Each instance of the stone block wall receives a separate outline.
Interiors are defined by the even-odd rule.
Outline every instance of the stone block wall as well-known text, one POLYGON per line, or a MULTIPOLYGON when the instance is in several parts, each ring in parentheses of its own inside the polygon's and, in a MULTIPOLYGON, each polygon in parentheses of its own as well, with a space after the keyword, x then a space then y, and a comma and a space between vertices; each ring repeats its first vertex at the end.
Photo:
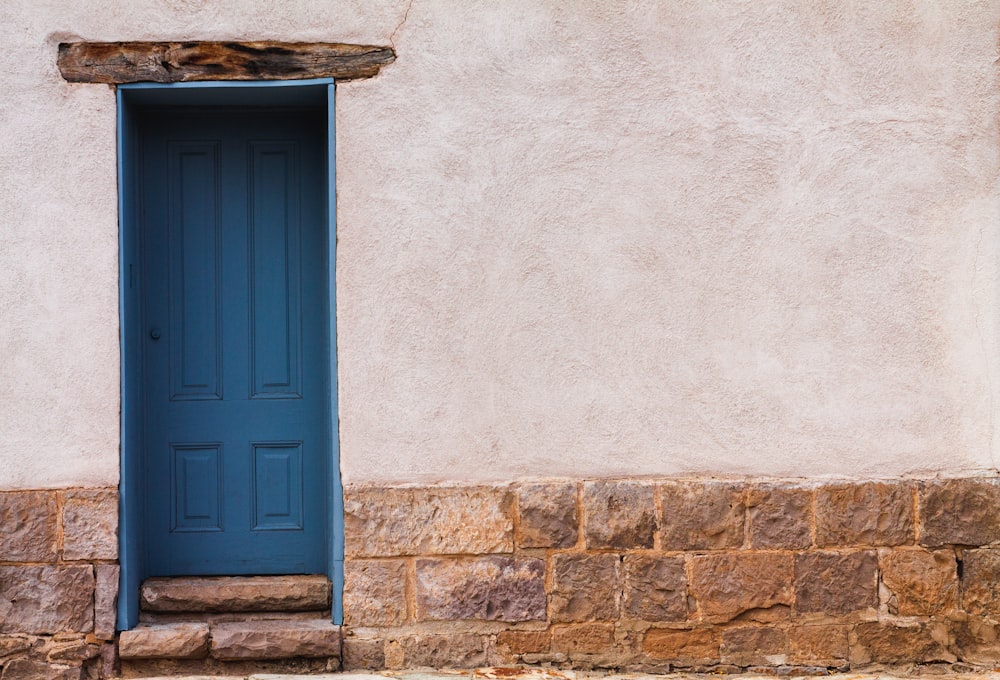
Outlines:
POLYGON ((346 556, 344 665, 347 669, 552 663, 584 668, 736 670, 858 668, 873 664, 945 663, 994 664, 1000 661, 1000 486, 994 479, 842 483, 819 485, 774 481, 607 480, 495 486, 403 487, 350 486, 345 490, 346 556))
POLYGON ((97 676, 102 659, 114 659, 115 611, 119 570, 117 563, 118 496, 115 488, 0 491, 0 670, 0 680, 43 677, 71 680, 97 676))

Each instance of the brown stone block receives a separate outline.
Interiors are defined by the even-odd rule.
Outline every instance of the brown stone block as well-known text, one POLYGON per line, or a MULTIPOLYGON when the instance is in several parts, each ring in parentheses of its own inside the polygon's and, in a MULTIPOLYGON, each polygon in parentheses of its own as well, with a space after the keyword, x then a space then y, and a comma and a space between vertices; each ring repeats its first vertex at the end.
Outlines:
POLYGON ((599 654, 607 652, 614 644, 614 624, 608 623, 606 624, 581 624, 569 626, 557 626, 552 629, 551 638, 551 651, 559 653, 572 654, 599 654))
POLYGON ((652 548, 656 529, 656 517, 654 501, 655 486, 649 483, 626 481, 598 481, 585 483, 583 489, 584 532, 587 548, 594 549, 610 548, 617 549, 652 548))
POLYGON ((324 575, 282 575, 278 576, 198 577, 149 578, 143 583, 140 591, 142 611, 147 612, 207 612, 316 611, 330 608, 331 584, 324 575))
POLYGON ((0 566, 0 633, 28 633, 41 634, 65 631, 90 632, 93 626, 95 581, 92 567, 88 565, 43 565, 39 566, 0 566))
POLYGON ((745 502, 743 488, 737 484, 706 482, 669 482, 659 486, 661 505, 660 528, 662 550, 697 550, 739 548, 743 542, 745 502))
POLYGON ((788 629, 789 655, 788 662, 798 665, 836 666, 845 662, 849 655, 849 627, 845 625, 817 625, 813 626, 797 625, 788 629))
POLYGON ((1000 636, 997 625, 991 621, 977 617, 968 617, 964 620, 951 622, 950 626, 954 643, 954 650, 961 661, 979 664, 995 664, 1000 662, 1000 636))
POLYGON ((517 491, 518 514, 517 541, 518 546, 524 548, 569 548, 577 544, 579 520, 577 505, 577 490, 574 483, 538 483, 521 485, 517 491))
POLYGON ((722 633, 720 656, 722 663, 743 666, 759 665, 778 666, 786 663, 788 652, 788 638, 785 630, 773 627, 748 626, 724 629, 722 633))
POLYGON ((629 554, 624 557, 624 594, 623 611, 625 616, 652 622, 661 621, 682 621, 687 618, 688 612, 684 558, 645 554, 629 554))
POLYGON ((436 559, 420 559, 416 561, 416 616, 418 620, 494 620, 514 622, 519 621, 544 620, 546 616, 546 600, 544 576, 545 564, 541 559, 501 556, 489 556, 480 558, 436 559))
POLYGON ((381 670, 386 668, 384 646, 384 642, 380 639, 361 639, 349 636, 342 639, 343 671, 364 670, 381 670))
POLYGON ((645 654, 655 659, 667 660, 673 665, 684 667, 719 663, 720 658, 721 636, 719 630, 714 628, 703 628, 687 630, 663 629, 653 629, 647 631, 644 637, 642 648, 645 654))
POLYGON ((57 506, 55 493, 44 491, 19 491, 17 492, 0 492, 0 560, 10 562, 50 562, 57 560, 57 506))
POLYGON ((263 621, 246 621, 213 624, 211 628, 211 655, 219 660, 313 658, 340 657, 340 628, 327 620, 267 620, 263 621))
POLYGON ((501 631, 497 637, 497 644, 508 649, 510 654, 518 655, 525 654, 537 654, 546 652, 550 649, 551 633, 547 630, 542 631, 501 631))
POLYGON ((733 553, 698 555, 692 557, 693 574, 690 589, 698 603, 702 614, 706 620, 716 623, 726 622, 750 610, 766 609, 780 605, 790 605, 792 601, 792 557, 786 554, 774 553, 733 553))
POLYGON ((884 663, 894 664, 909 663, 952 662, 958 660, 946 647, 948 635, 944 625, 938 626, 922 624, 910 626, 898 626, 887 623, 873 622, 864 622, 856 625, 851 635, 850 663, 855 664, 884 663))
POLYGON ((915 540, 912 485, 904 483, 887 483, 870 482, 837 484, 822 487, 816 490, 816 544, 822 547, 845 547, 857 545, 876 546, 889 546, 913 544, 915 540))
POLYGON ((31 638, 24 636, 0 636, 0 659, 29 650, 33 647, 37 638, 31 638))
POLYGON ((920 515, 922 522, 920 541, 921 545, 932 547, 951 545, 982 546, 1000 540, 1000 487, 995 480, 958 479, 921 484, 919 490, 920 515))
POLYGON ((150 626, 140 626, 121 633, 119 639, 119 654, 122 659, 184 659, 203 658, 208 655, 209 645, 209 626, 203 623, 181 623, 150 626))
POLYGON ((808 489, 767 485, 750 489, 747 502, 749 538, 751 547, 761 549, 787 549, 808 548, 812 543, 811 531, 812 513, 812 502, 811 493, 808 489))
POLYGON ((1000 617, 1000 550, 996 549, 963 550, 962 561, 963 568, 960 582, 962 594, 962 606, 970 614, 995 618, 1000 617))
POLYGON ((566 553, 552 556, 553 570, 550 603, 551 620, 561 622, 607 621, 617 619, 619 612, 620 559, 618 555, 610 554, 566 553))
POLYGON ((877 560, 875 551, 843 552, 808 552, 795 555, 795 610, 801 613, 820 613, 828 615, 842 615, 878 606, 878 595, 876 578, 877 570, 877 560))
POLYGON ((420 667, 443 668, 473 668, 486 665, 486 650, 482 636, 474 634, 453 634, 449 635, 418 635, 399 639, 402 653, 402 664, 409 668, 420 667))
POLYGON ((950 550, 933 551, 897 549, 884 551, 879 555, 883 583, 892 593, 889 604, 889 613, 907 616, 926 616, 942 614, 957 608, 958 587, 957 564, 954 552, 950 550))
POLYGON ((513 549, 513 494, 508 488, 496 487, 373 488, 348 486, 345 490, 345 536, 346 554, 348 558, 414 555, 510 553, 513 549))
POLYGON ((75 665, 99 656, 101 649, 99 644, 89 644, 82 639, 63 642, 53 642, 49 647, 46 654, 46 660, 52 663, 70 664, 75 665))
POLYGON ((116 618, 116 607, 119 583, 120 570, 118 565, 106 564, 99 564, 95 566, 96 578, 95 588, 94 633, 97 638, 104 640, 112 640, 115 634, 116 618))
POLYGON ((118 495, 116 489, 74 489, 63 492, 63 558, 68 560, 117 559, 118 495))
POLYGON ((401 560, 369 560, 347 559, 344 564, 344 586, 343 601, 345 625, 356 626, 399 626, 406 620, 405 571, 405 563, 401 560))
POLYGON ((83 673, 82 667, 67 667, 59 665, 51 665, 42 661, 31 659, 17 659, 10 662, 4 667, 0 680, 81 680, 83 673))

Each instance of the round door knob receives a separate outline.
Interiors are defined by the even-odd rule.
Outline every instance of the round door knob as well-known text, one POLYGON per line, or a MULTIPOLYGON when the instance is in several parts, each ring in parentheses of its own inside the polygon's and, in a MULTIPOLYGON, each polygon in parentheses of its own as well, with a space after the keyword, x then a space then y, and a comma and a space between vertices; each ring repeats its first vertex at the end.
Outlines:
POLYGON ((156 328, 152 328, 149 334, 151 339, 155 341, 160 339, 161 335, 160 329, 156 328))

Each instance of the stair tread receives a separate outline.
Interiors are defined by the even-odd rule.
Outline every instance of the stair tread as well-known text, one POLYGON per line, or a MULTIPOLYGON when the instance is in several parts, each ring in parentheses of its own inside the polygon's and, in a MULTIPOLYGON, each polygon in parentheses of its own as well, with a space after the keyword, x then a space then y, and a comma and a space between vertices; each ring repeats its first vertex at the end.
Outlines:
POLYGON ((320 611, 329 608, 331 593, 330 580, 324 575, 292 576, 187 577, 153 578, 145 580, 141 588, 141 610, 148 612, 229 612, 320 611))

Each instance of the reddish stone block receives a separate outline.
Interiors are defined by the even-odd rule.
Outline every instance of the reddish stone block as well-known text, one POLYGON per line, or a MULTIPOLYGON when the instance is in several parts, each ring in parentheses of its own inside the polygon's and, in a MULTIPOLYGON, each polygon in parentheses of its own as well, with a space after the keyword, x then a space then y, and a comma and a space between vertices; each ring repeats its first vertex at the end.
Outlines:
POLYGON ((381 560, 347 559, 344 564, 344 588, 343 601, 345 625, 356 626, 398 626, 405 622, 407 616, 405 589, 406 578, 404 560, 381 560))
POLYGON ((418 620, 494 620, 514 622, 520 621, 541 620, 546 619, 546 600, 544 576, 545 564, 541 559, 500 556, 488 556, 471 559, 421 559, 416 561, 416 595, 418 620))
POLYGON ((692 559, 693 574, 690 588, 705 619, 714 623, 726 622, 747 611, 792 604, 792 556, 779 553, 734 553, 695 555, 692 559))
POLYGON ((69 667, 58 665, 51 665, 43 661, 31 659, 15 659, 4 666, 0 680, 81 680, 83 676, 83 667, 69 667))
POLYGON ((996 549, 979 549, 963 551, 963 567, 961 579, 962 601, 963 608, 970 614, 992 618, 1000 617, 1000 550, 996 549))
POLYGON ((765 665, 774 666, 786 664, 788 654, 788 638, 785 630, 779 628, 754 626, 723 629, 720 656, 722 663, 740 666, 765 665))
POLYGON ((719 630, 714 628, 703 628, 684 630, 654 628, 647 631, 643 639, 643 652, 651 658, 667 660, 673 665, 680 667, 687 667, 719 663, 720 657, 721 634, 719 630))
POLYGON ((342 639, 342 662, 344 671, 363 670, 381 670, 386 668, 384 642, 380 639, 362 639, 351 636, 347 636, 342 639))
POLYGON ((564 653, 572 655, 581 654, 600 654, 609 651, 614 645, 614 624, 583 624, 567 626, 560 626, 553 628, 551 635, 551 651, 559 653, 564 653))
POLYGON ((345 490, 345 550, 348 558, 423 555, 509 553, 513 551, 513 517, 514 499, 511 490, 500 487, 480 487, 384 488, 347 486, 345 490))
POLYGON ((744 514, 745 510, 744 491, 740 485, 710 482, 668 482, 658 487, 661 502, 660 531, 662 550, 695 550, 739 548, 743 542, 744 514))
POLYGON ((521 485, 517 491, 518 516, 517 545, 523 548, 567 548, 577 545, 579 522, 577 506, 577 489, 574 483, 565 483, 538 483, 521 485))
POLYGON ((808 552, 795 555, 795 610, 801 613, 820 613, 830 615, 842 615, 870 608, 876 608, 878 604, 877 583, 877 559, 874 551, 844 552, 808 552))
POLYGON ((54 562, 57 558, 57 506, 55 493, 44 491, 20 491, 18 492, 0 492, 0 559, 9 562, 54 562))
POLYGON ((907 616, 927 616, 943 614, 956 608, 958 587, 957 564, 954 552, 950 550, 933 551, 897 549, 881 552, 880 559, 882 581, 891 593, 889 604, 889 613, 907 616))
POLYGON ((550 649, 551 633, 547 630, 542 631, 503 631, 498 634, 497 641, 498 646, 505 647, 510 653, 515 655, 544 653, 550 649))
POLYGON ((617 619, 619 614, 620 560, 618 555, 610 554, 566 553, 554 555, 552 559, 553 569, 550 599, 550 615, 552 621, 568 622, 607 621, 617 619))
POLYGON ((656 529, 654 498, 655 486, 649 483, 625 481, 598 481, 585 483, 583 489, 584 533, 587 547, 591 549, 611 548, 616 549, 652 548, 656 529))
POLYGON ((838 666, 847 661, 849 654, 849 627, 845 625, 796 625, 789 628, 787 632, 789 645, 788 652, 788 663, 799 665, 838 666))
POLYGON ((898 626, 890 623, 872 622, 864 622, 856 625, 851 635, 850 663, 855 664, 884 663, 891 664, 945 662, 952 663, 958 659, 947 649, 948 632, 944 624, 934 625, 923 624, 907 626, 898 626))
POLYGON ((96 575, 95 592, 94 625, 94 635, 101 640, 113 640, 115 635, 116 617, 116 609, 119 581, 119 566, 110 564, 98 564, 95 568, 96 575))
POLYGON ((913 487, 906 483, 891 483, 869 482, 837 484, 822 487, 816 490, 816 544, 822 547, 845 547, 858 545, 873 546, 891 546, 913 544, 915 540, 913 497, 913 487))
POLYGON ((751 489, 748 494, 747 506, 749 518, 749 538, 751 547, 761 549, 789 549, 806 548, 811 545, 812 500, 810 490, 801 488, 774 486, 759 486, 751 489))
POLYGON ((62 631, 91 632, 94 621, 94 602, 95 582, 93 568, 89 565, 43 565, 39 566, 0 566, 0 633, 19 633, 40 634, 57 633, 62 631))
POLYGON ((399 639, 402 653, 402 663, 405 667, 458 668, 474 668, 486 665, 486 654, 484 641, 481 635, 463 633, 446 635, 417 635, 399 639))
POLYGON ((341 628, 324 619, 311 620, 278 620, 246 621, 213 624, 211 630, 211 656, 221 660, 316 658, 339 658, 341 650, 341 628))
POLYGON ((950 621, 950 628, 954 642, 954 649, 960 660, 970 663, 983 664, 995 664, 1000 663, 1000 628, 992 621, 978 617, 968 617, 964 620, 950 621))
POLYGON ((629 554, 624 557, 624 594, 623 613, 627 617, 653 622, 660 621, 684 621, 688 615, 685 566, 683 557, 672 557, 648 554, 629 554))
POLYGON ((996 480, 957 479, 922 484, 919 489, 920 515, 922 522, 920 544, 931 548, 949 545, 980 546, 1000 540, 1000 486, 996 480))
POLYGON ((74 489, 63 492, 62 528, 63 532, 63 559, 70 560, 118 559, 117 529, 118 525, 118 495, 116 489, 74 489))
POLYGON ((119 640, 119 653, 122 659, 186 659, 203 658, 208 655, 210 640, 209 626, 204 623, 180 623, 150 626, 139 626, 121 634, 119 640))

